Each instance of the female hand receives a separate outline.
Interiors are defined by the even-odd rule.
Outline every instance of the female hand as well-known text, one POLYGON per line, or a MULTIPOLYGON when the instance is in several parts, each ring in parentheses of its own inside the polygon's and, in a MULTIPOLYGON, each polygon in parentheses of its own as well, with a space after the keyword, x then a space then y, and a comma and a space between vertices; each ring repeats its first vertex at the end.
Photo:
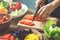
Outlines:
POLYGON ((57 8, 60 4, 59 5, 60 2, 56 0, 57 1, 54 1, 48 4, 41 7, 37 13, 37 17, 38 15, 40 19, 46 19, 47 17, 48 16, 57 8))
POLYGON ((55 8, 50 4, 49 4, 42 6, 37 13, 37 17, 38 15, 40 19, 45 19, 52 13, 55 8))
POLYGON ((45 0, 36 0, 36 7, 39 8, 44 4, 45 0))

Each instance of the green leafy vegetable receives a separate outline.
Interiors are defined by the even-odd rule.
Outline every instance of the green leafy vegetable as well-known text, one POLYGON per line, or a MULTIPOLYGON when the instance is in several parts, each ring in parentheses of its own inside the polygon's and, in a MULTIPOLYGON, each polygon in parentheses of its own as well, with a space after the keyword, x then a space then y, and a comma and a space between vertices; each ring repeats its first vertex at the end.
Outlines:
POLYGON ((44 31, 47 37, 52 40, 60 40, 60 27, 59 27, 55 25, 54 26, 54 22, 55 21, 52 20, 48 21, 48 22, 44 24, 44 31))
POLYGON ((16 10, 11 12, 10 15, 13 16, 17 16, 23 13, 24 13, 25 10, 23 9, 19 9, 21 10, 16 10))
POLYGON ((5 1, 3 1, 1 2, 0 0, 0 5, 2 5, 6 8, 8 9, 9 7, 9 3, 5 1))

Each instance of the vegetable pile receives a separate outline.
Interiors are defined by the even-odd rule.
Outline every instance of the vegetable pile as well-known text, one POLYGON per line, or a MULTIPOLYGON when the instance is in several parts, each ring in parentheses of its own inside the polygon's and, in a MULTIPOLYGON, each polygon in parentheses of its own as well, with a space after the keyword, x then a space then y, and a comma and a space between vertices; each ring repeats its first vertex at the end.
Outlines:
POLYGON ((16 11, 14 10, 18 10, 22 8, 22 6, 20 2, 15 2, 17 3, 13 3, 10 5, 10 9, 16 11))
POLYGON ((60 27, 59 27, 55 25, 53 20, 51 20, 45 24, 44 27, 44 31, 49 40, 60 40, 60 27))
POLYGON ((0 13, 6 13, 4 14, 8 13, 9 3, 4 1, 0 2, 0 13))
POLYGON ((0 5, 0 15, 2 13, 7 14, 8 12, 8 11, 4 6, 0 5))
MULTIPOLYGON (((33 17, 35 16, 31 15, 27 15, 26 14, 25 19, 32 20, 33 20, 33 17)), ((35 17, 35 20, 37 21, 41 20, 37 17, 35 17)))
POLYGON ((1 24, 9 20, 9 16, 3 15, 5 16, 1 15, 0 18, 0 24, 1 24))
POLYGON ((9 5, 10 12, 11 10, 10 15, 14 17, 19 17, 21 14, 22 16, 22 12, 23 14, 25 10, 26 9, 22 8, 22 6, 21 2, 13 2, 15 3, 11 3, 10 7, 9 5))
POLYGON ((31 26, 34 26, 34 23, 30 20, 24 19, 26 20, 20 20, 19 23, 31 26))
POLYGON ((30 30, 18 29, 17 29, 13 31, 9 31, 9 33, 6 33, 0 36, 0 40, 24 40, 24 39, 27 35, 32 33, 32 31, 30 30))
POLYGON ((16 30, 14 34, 16 38, 16 40, 40 40, 40 35, 39 34, 35 34, 29 29, 30 30, 19 29, 17 30, 16 30))
POLYGON ((8 33, 6 34, 4 34, 4 35, 0 37, 0 40, 15 40, 14 36, 12 34, 8 33))
POLYGON ((25 10, 21 8, 21 9, 13 11, 9 14, 12 16, 18 16, 22 14, 25 10))

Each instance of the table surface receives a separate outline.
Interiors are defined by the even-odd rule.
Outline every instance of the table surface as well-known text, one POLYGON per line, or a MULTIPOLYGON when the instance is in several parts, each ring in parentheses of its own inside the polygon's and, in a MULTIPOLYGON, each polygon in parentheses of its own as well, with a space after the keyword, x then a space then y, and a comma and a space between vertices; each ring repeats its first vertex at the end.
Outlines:
MULTIPOLYGON (((20 20, 27 14, 34 14, 36 12, 34 10, 30 9, 26 12, 26 14, 22 16, 18 18, 14 19, 12 19, 12 22, 10 26, 9 30, 13 30, 21 28, 24 29, 28 29, 26 28, 25 28, 17 26, 18 21, 20 20)), ((46 37, 44 36, 42 38, 42 40, 46 40, 44 38, 46 37)), ((39 35, 39 32, 43 32, 39 30, 37 30, 39 35)), ((44 35, 43 33, 40 35, 44 35)))

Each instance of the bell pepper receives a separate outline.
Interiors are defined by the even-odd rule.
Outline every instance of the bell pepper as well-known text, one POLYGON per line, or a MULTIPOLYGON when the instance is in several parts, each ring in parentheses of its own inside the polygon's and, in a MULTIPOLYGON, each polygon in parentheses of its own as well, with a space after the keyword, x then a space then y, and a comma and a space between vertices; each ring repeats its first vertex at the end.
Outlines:
POLYGON ((5 1, 1 1, 3 2, 0 1, 0 6, 1 5, 5 7, 7 10, 9 7, 9 3, 5 1))
POLYGON ((31 34, 27 35, 24 39, 25 40, 39 40, 40 35, 38 34, 31 34))
POLYGON ((20 7, 22 7, 20 2, 15 2, 17 3, 12 3, 10 6, 11 11, 12 10, 16 10, 17 9, 18 10, 22 8, 20 7))

